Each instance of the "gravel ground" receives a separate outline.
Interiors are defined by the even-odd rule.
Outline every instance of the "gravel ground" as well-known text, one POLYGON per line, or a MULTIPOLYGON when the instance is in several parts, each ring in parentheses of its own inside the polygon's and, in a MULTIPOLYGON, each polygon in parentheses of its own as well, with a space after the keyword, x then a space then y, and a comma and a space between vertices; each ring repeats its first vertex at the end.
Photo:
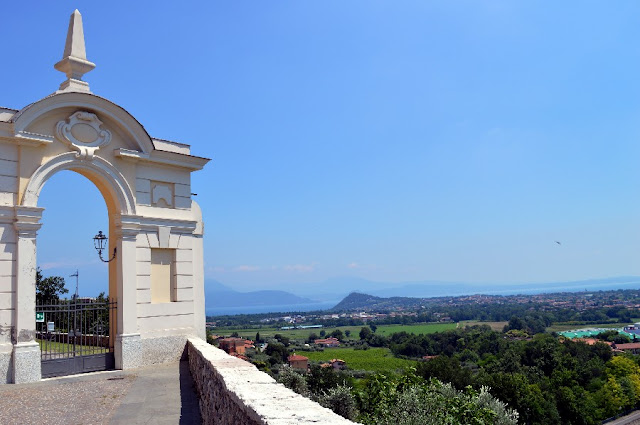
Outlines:
POLYGON ((136 379, 136 375, 117 371, 46 380, 37 383, 0 386, 0 424, 7 425, 23 425, 27 424, 52 425, 62 424, 69 425, 107 424, 136 379))

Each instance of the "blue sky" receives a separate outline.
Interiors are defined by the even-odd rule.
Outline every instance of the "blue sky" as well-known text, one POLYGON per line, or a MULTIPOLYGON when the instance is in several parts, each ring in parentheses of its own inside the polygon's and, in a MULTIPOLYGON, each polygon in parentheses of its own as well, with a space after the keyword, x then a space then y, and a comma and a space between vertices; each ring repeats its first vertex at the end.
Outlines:
MULTIPOLYGON (((94 93, 116 102, 135 116, 153 136, 191 144, 193 154, 214 159, 192 182, 206 219, 205 275, 241 290, 302 284, 342 275, 389 281, 444 280, 478 282, 541 282, 640 274, 639 250, 640 232, 640 35, 638 2, 491 2, 367 1, 120 2, 15 2, 4 5, 0 35, 5 44, 0 105, 18 109, 55 91, 64 76, 52 68, 62 55, 69 15, 77 6, 83 15, 88 56, 98 67, 85 76, 94 93)), ((90 237, 106 226, 106 209, 96 189, 79 175, 61 173, 45 186, 41 199, 46 221, 39 237, 39 262, 48 273, 67 275, 80 268, 82 292, 106 287, 106 268, 97 261, 90 237), (63 217, 79 217, 78 225, 66 229, 63 217)))

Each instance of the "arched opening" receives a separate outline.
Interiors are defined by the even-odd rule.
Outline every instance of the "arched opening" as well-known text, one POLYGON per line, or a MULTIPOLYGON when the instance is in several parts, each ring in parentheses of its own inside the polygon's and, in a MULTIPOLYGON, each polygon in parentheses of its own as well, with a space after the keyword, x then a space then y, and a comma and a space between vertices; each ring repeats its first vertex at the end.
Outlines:
POLYGON ((69 170, 63 170, 49 178, 39 196, 38 206, 44 208, 42 222, 37 238, 37 266, 41 269, 44 276, 59 276, 65 278, 68 298, 74 294, 76 281, 79 281, 78 290, 79 297, 95 297, 102 292, 109 296, 109 267, 99 259, 95 250, 92 238, 100 230, 107 234, 109 227, 109 218, 104 198, 94 184, 86 178, 69 170), (70 276, 79 271, 79 279, 70 276))
POLYGON ((93 182, 71 169, 58 171, 47 179, 38 197, 38 206, 44 208, 41 227, 36 240, 37 249, 36 263, 40 272, 36 279, 36 321, 36 337, 40 348, 42 378, 111 369, 115 367, 114 340, 117 318, 114 312, 115 303, 110 302, 109 267, 100 260, 94 248, 93 237, 99 230, 108 231, 111 214, 108 214, 104 196, 93 182), (65 288, 56 287, 66 280, 65 288))
MULTIPOLYGON (((43 246, 45 262, 38 262, 35 248, 31 258, 34 265, 45 264, 45 268, 54 268, 55 262, 46 265, 47 257, 51 258, 51 250, 63 251, 65 244, 75 243, 76 247, 65 252, 68 257, 84 258, 86 265, 94 265, 94 273, 103 278, 87 287, 89 299, 71 297, 72 301, 36 306, 36 334, 40 346, 42 373, 43 377, 63 375, 122 366, 122 353, 119 349, 118 337, 126 333, 122 317, 123 303, 135 306, 135 283, 133 296, 124 297, 123 288, 126 284, 123 278, 123 271, 131 262, 131 248, 135 249, 135 231, 124 237, 127 219, 135 209, 132 193, 125 179, 111 164, 97 157, 92 161, 83 161, 73 153, 65 153, 51 159, 36 170, 29 180, 24 190, 23 206, 43 212, 49 202, 53 202, 53 226, 43 228, 45 237, 49 231, 53 240, 43 246), (123 247, 123 239, 128 238, 129 253, 122 250, 108 266, 100 261, 93 247, 93 237, 99 230, 104 230, 109 236, 109 246, 103 254, 108 260, 117 246, 123 247), (66 322, 60 327, 44 318, 47 314, 60 322, 66 322), (107 296, 94 299, 97 288, 102 288, 107 296), (58 223, 55 223, 55 212, 58 208, 64 212, 58 212, 58 223), (72 208, 60 208, 66 201, 72 208), (99 215, 103 217, 101 222, 96 222, 95 217, 99 215), (49 191, 43 191, 45 184, 52 187, 49 191), (57 181, 63 181, 56 191, 57 181), (79 191, 84 187, 84 196, 79 191), (101 265, 104 271, 97 272, 101 265), (48 343, 53 339, 57 340, 52 344, 48 343)), ((39 236, 33 245, 41 244, 39 236)), ((75 295, 75 281, 71 292, 75 295)), ((49 218, 44 211, 44 220, 49 218)))

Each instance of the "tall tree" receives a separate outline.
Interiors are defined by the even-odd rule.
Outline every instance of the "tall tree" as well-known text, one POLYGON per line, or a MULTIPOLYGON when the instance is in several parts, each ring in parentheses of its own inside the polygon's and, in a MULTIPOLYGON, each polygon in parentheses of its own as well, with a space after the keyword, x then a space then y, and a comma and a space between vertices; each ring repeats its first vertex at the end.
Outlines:
POLYGON ((38 266, 36 270, 36 302, 39 304, 45 304, 59 301, 61 295, 69 292, 65 285, 65 278, 58 276, 51 276, 43 278, 41 270, 38 266))

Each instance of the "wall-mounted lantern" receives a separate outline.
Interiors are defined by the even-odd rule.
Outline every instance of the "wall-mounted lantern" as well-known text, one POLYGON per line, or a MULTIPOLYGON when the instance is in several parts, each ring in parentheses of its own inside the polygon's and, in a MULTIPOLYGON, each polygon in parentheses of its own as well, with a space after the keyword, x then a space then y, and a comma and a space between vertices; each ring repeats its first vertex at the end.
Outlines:
POLYGON ((108 237, 101 232, 103 231, 99 231, 97 235, 93 238, 94 242, 95 249, 98 251, 99 257, 103 262, 110 262, 115 259, 116 255, 116 249, 114 246, 113 255, 110 260, 104 260, 102 257, 102 251, 106 249, 108 237))

